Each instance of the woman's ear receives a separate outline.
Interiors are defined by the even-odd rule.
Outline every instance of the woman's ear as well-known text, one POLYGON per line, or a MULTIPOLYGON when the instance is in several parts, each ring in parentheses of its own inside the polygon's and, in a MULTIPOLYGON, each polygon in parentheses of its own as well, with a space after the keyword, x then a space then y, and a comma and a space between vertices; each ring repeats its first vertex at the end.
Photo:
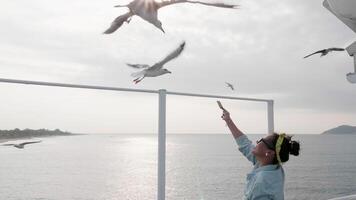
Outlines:
POLYGON ((273 157, 275 154, 275 152, 271 150, 267 150, 265 153, 265 156, 268 157, 273 157))
POLYGON ((270 156, 274 156, 275 155, 275 151, 271 150, 269 150, 265 153, 268 154, 270 156))

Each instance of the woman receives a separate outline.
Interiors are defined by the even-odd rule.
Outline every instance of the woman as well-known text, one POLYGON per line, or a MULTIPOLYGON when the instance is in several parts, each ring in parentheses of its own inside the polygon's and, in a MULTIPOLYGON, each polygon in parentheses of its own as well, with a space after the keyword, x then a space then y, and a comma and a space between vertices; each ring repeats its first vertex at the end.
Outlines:
POLYGON ((247 182, 244 193, 244 200, 284 200, 284 172, 281 164, 287 162, 290 154, 298 156, 300 147, 298 142, 291 140, 291 137, 284 134, 272 134, 258 140, 256 145, 253 145, 251 141, 238 129, 232 120, 228 111, 224 109, 223 112, 222 118, 227 124, 239 147, 239 149, 242 153, 254 166, 254 167, 251 173, 247 174, 247 182))

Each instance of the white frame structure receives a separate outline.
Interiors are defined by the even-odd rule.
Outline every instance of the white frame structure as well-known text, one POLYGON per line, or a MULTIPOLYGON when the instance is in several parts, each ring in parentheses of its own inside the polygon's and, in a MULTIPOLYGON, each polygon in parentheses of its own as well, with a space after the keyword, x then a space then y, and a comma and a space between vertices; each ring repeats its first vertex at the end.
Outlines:
POLYGON ((172 95, 189 96, 210 98, 225 99, 238 100, 249 101, 266 102, 267 104, 268 133, 270 134, 274 132, 274 115, 273 100, 252 98, 248 98, 225 96, 199 94, 189 93, 171 92, 164 89, 156 90, 150 90, 134 89, 113 87, 109 87, 88 85, 69 84, 61 83, 48 82, 32 81, 25 80, 7 79, 0 78, 0 82, 6 83, 19 84, 31 85, 50 86, 55 87, 76 88, 85 89, 104 90, 119 91, 130 92, 153 93, 157 93, 159 96, 159 111, 158 134, 158 181, 157 196, 157 200, 165 200, 165 183, 166 179, 165 175, 166 171, 165 165, 166 161, 166 98, 167 94, 172 95))

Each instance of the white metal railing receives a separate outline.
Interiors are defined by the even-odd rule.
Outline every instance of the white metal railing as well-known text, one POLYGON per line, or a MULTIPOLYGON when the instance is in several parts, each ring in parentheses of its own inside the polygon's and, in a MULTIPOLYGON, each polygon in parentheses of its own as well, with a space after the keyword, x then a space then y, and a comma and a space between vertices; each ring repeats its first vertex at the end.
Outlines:
POLYGON ((351 195, 339 197, 330 199, 328 200, 356 200, 356 194, 352 195, 351 195))
POLYGON ((56 87, 77 88, 85 89, 104 90, 132 92, 153 93, 157 93, 159 96, 159 107, 158 142, 158 179, 157 200, 165 200, 165 176, 166 168, 165 170, 166 154, 166 98, 167 94, 172 95, 189 96, 210 98, 225 99, 239 100, 250 101, 267 102, 268 133, 270 134, 274 132, 274 115, 273 100, 266 99, 248 98, 225 96, 189 93, 171 92, 164 90, 166 89, 154 90, 149 90, 135 89, 112 87, 85 85, 72 84, 60 83, 49 82, 31 81, 26 80, 6 79, 0 78, 0 82, 6 83, 19 84, 33 85, 48 86, 56 87))

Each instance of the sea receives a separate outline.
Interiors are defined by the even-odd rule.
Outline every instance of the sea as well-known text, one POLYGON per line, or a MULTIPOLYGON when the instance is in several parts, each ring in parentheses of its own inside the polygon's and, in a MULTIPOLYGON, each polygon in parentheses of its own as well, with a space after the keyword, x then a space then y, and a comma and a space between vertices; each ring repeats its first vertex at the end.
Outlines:
MULTIPOLYGON (((36 138, 30 140, 43 140, 39 143, 26 145, 24 149, 19 149, 9 146, 0 146, 0 200, 152 200, 157 199, 157 175, 158 139, 156 134, 78 134, 80 135, 36 138)), ((166 146, 166 200, 235 200, 242 199, 247 174, 252 170, 252 166, 240 153, 232 136, 228 134, 168 134, 166 146)), ((356 135, 306 135, 300 134, 293 137, 301 143, 300 157, 291 156, 289 161, 283 166, 286 174, 285 187, 285 200, 321 200, 356 194, 356 135)), ((249 134, 249 137, 253 142, 264 135, 249 134)))

